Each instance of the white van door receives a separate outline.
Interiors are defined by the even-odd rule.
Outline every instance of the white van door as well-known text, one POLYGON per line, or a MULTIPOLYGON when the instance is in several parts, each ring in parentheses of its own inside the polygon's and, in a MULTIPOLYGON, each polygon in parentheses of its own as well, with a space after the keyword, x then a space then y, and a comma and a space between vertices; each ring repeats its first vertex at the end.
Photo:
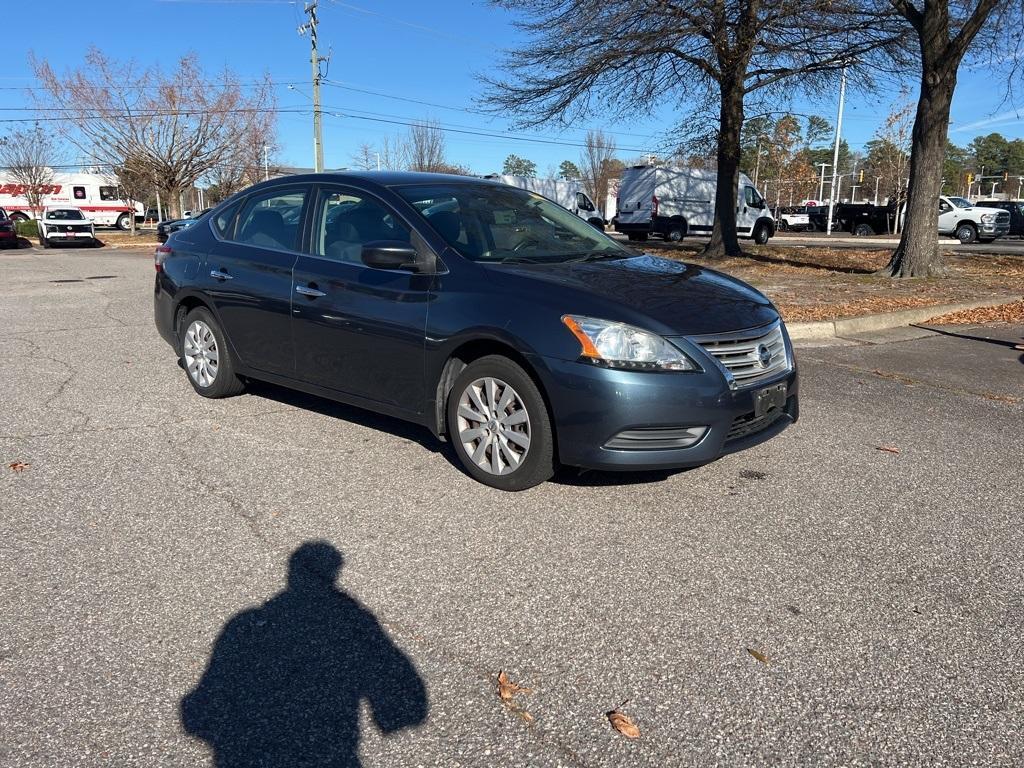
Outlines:
POLYGON ((748 184, 742 184, 737 203, 737 233, 742 236, 750 236, 755 222, 762 213, 763 202, 754 187, 748 184))

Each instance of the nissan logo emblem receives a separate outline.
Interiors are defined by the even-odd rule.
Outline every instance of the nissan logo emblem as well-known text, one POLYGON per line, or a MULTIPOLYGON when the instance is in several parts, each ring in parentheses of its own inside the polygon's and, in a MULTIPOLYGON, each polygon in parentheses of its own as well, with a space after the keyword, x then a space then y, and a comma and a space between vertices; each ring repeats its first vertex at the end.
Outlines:
POLYGON ((772 352, 766 345, 760 344, 757 348, 757 357, 761 367, 763 368, 767 368, 771 362, 772 358, 772 352))

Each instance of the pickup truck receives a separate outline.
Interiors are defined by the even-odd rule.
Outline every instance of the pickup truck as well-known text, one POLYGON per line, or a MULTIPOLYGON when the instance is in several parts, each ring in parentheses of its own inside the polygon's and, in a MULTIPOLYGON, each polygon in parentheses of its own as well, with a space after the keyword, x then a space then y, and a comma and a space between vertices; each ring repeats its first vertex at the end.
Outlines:
POLYGON ((1010 227, 1010 213, 1004 210, 975 206, 964 198, 940 196, 939 203, 938 230, 940 234, 957 238, 961 243, 968 244, 976 241, 990 242, 1009 233, 1010 227))

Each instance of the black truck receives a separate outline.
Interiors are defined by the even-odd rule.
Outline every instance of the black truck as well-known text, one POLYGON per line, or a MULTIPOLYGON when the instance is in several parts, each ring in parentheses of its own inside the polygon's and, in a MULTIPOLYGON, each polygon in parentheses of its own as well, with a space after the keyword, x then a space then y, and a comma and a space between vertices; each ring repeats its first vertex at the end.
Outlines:
MULTIPOLYGON (((847 232, 856 236, 869 236, 877 234, 887 234, 893 232, 896 224, 896 206, 878 206, 868 203, 838 203, 832 207, 832 232, 847 232)), ((808 229, 812 231, 826 231, 829 211, 829 206, 824 205, 807 208, 810 223, 808 229)))

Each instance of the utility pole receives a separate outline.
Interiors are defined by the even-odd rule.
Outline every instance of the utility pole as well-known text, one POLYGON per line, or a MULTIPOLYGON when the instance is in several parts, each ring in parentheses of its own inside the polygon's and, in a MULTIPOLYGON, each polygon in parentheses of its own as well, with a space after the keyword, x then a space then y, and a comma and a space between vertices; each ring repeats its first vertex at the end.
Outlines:
POLYGON ((320 102, 320 83, 321 79, 320 64, 329 58, 318 56, 317 25, 318 27, 317 8, 318 0, 312 0, 305 5, 304 12, 310 19, 298 28, 299 35, 304 35, 308 30, 311 41, 311 63, 313 108, 314 172, 319 173, 323 172, 322 117, 320 102))
POLYGON ((833 172, 828 215, 826 225, 826 234, 831 235, 833 208, 835 203, 836 189, 836 185, 838 173, 838 160, 840 144, 843 111, 845 95, 846 79, 846 68, 844 67, 842 71, 837 120, 834 143, 833 162, 833 172))
POLYGON ((265 143, 264 148, 264 159, 265 175, 264 179, 265 181, 269 179, 269 158, 268 154, 269 150, 268 146, 265 143))
POLYGON ((873 205, 877 207, 878 205, 878 193, 879 187, 880 177, 876 176, 876 180, 873 205))
POLYGON ((825 168, 831 165, 827 163, 820 163, 816 165, 821 167, 821 172, 819 186, 819 191, 818 200, 819 205, 823 197, 824 182, 825 168))

